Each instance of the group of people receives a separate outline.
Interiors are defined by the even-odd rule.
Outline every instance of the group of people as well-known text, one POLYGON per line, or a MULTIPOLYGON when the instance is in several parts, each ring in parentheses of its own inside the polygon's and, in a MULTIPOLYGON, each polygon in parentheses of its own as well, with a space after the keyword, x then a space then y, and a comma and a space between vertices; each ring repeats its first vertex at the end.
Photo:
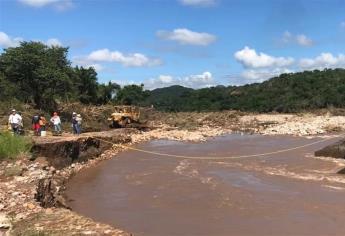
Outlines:
MULTIPOLYGON (((23 128, 23 119, 20 113, 13 109, 10 114, 8 122, 9 126, 9 127, 13 132, 15 134, 22 134, 24 129, 23 128)), ((37 114, 32 117, 32 127, 36 136, 41 136, 43 132, 47 131, 46 130, 46 126, 49 124, 48 123, 44 115, 45 114, 37 114)), ((77 135, 81 134, 82 128, 82 119, 81 115, 76 113, 77 112, 73 112, 71 121, 72 127, 72 133, 77 135)), ((52 124, 53 128, 53 134, 56 135, 61 135, 62 133, 62 123, 60 117, 57 112, 54 112, 51 118, 50 119, 50 123, 52 124)))
MULTIPOLYGON (((48 123, 44 115, 44 114, 37 114, 32 117, 32 127, 36 136, 40 136, 43 134, 41 133, 46 131, 46 127, 48 123)), ((57 112, 54 112, 52 117, 51 117, 50 121, 53 126, 53 134, 56 135, 60 135, 62 134, 61 121, 60 117, 59 117, 57 112)))

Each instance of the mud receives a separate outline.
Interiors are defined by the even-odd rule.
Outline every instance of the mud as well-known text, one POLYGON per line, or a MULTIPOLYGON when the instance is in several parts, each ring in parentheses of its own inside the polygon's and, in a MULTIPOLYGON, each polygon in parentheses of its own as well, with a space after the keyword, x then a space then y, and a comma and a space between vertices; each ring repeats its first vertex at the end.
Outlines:
MULTIPOLYGON (((290 152, 253 158, 213 160, 191 160, 159 157, 132 151, 121 153, 114 158, 82 172, 75 176, 67 185, 68 205, 78 213, 104 223, 115 225, 135 235, 345 235, 345 211, 343 207, 345 203, 345 178, 335 173, 345 166, 345 161, 323 157, 314 157, 313 152, 335 141, 334 140, 290 152)), ((208 140, 206 143, 186 143, 174 141, 158 140, 136 145, 140 148, 179 155, 198 156, 232 156, 267 152, 307 144, 320 138, 307 139, 302 137, 246 135, 233 134, 208 140)))
POLYGON ((77 136, 68 135, 53 137, 35 137, 32 152, 34 156, 42 156, 46 158, 50 166, 60 169, 70 165, 75 162, 83 162, 88 160, 88 159, 96 157, 106 150, 112 147, 112 143, 103 142, 100 140, 105 140, 116 144, 127 143, 131 141, 131 135, 138 131, 134 129, 119 129, 105 132, 87 133, 77 136))

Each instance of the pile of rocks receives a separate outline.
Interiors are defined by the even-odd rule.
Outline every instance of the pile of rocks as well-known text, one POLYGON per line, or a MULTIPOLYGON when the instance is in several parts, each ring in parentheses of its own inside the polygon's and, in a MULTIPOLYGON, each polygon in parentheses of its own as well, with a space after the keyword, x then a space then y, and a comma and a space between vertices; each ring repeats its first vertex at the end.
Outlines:
POLYGON ((230 133, 232 131, 229 129, 225 129, 217 127, 202 126, 194 130, 185 130, 173 128, 166 126, 161 127, 161 128, 133 135, 132 138, 132 142, 135 143, 155 139, 163 139, 181 141, 190 141, 195 142, 206 141, 207 137, 212 137, 221 135, 226 133, 230 133))
POLYGON ((241 123, 240 125, 244 127, 252 127, 253 132, 262 134, 267 135, 278 135, 276 134, 284 135, 307 136, 323 134, 328 133, 332 131, 340 131, 344 129, 345 125, 345 117, 341 116, 330 116, 328 115, 318 116, 309 113, 301 115, 269 114, 261 115, 248 115, 241 117, 240 121, 241 123))

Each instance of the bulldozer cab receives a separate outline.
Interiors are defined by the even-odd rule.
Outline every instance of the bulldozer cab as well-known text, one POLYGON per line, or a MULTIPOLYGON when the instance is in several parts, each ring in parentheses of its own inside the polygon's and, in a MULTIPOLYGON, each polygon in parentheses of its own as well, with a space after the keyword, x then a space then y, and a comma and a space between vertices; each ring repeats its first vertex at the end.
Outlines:
POLYGON ((112 113, 110 118, 107 119, 112 122, 111 123, 110 125, 112 128, 116 128, 125 127, 132 123, 139 123, 140 111, 139 107, 133 106, 114 106, 114 113, 112 113))

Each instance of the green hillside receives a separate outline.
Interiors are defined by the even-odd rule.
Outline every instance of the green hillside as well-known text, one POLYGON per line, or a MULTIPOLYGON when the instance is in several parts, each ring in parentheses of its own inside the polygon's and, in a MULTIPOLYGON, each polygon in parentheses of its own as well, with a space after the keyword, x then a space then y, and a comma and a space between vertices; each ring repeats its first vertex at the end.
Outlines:
POLYGON ((297 111, 333 107, 345 108, 345 69, 326 69, 322 71, 318 70, 287 74, 283 74, 262 83, 251 84, 242 86, 231 86, 227 87, 221 86, 214 87, 195 90, 184 88, 180 86, 174 86, 167 88, 153 90, 146 101, 154 105, 158 110, 173 111, 211 111, 233 109, 247 111, 270 112, 270 111, 285 112, 295 112, 297 111))

